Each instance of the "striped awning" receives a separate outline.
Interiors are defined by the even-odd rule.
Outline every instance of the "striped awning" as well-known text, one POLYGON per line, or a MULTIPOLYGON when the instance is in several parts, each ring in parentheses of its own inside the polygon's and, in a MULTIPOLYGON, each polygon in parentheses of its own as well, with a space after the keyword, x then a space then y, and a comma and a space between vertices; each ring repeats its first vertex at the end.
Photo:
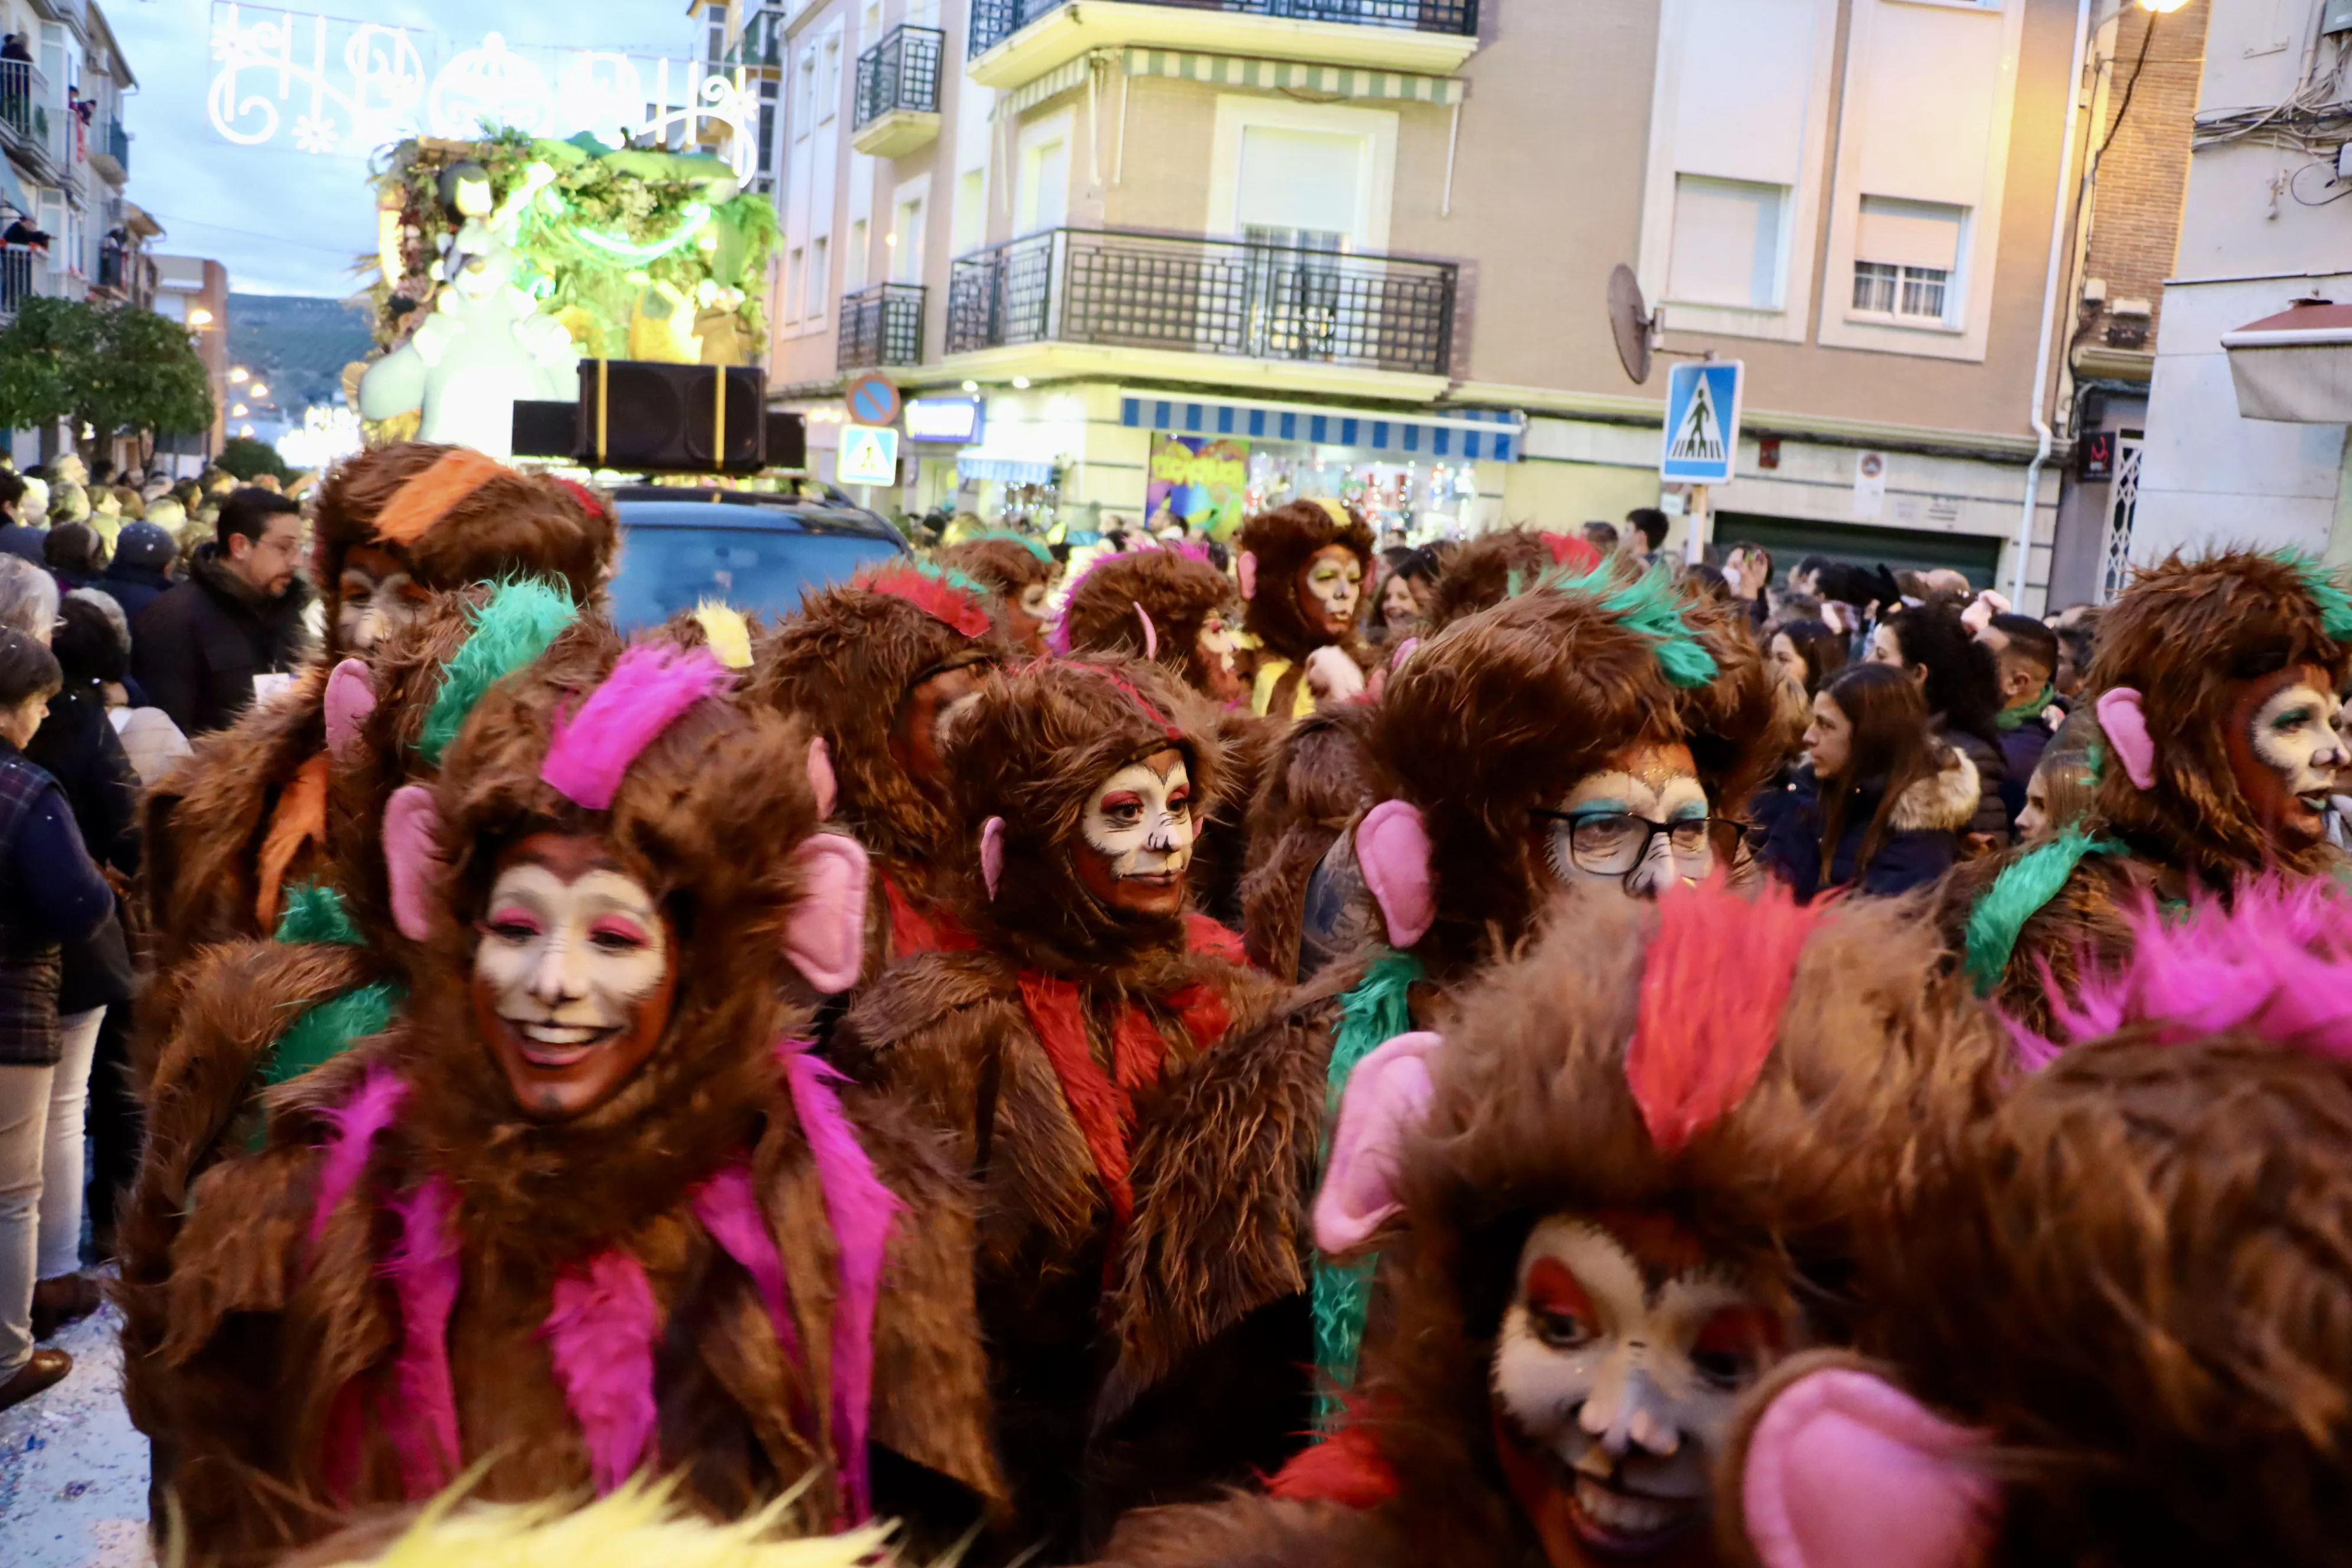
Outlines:
POLYGON ((1181 400, 1128 395, 1121 397, 1122 426, 1182 435, 1228 436, 1357 448, 1393 460, 1477 460, 1513 462, 1518 460, 1525 416, 1513 410, 1447 409, 1424 416, 1402 416, 1236 400, 1181 400))
POLYGON ((1009 91, 1001 92, 991 112, 991 118, 1000 120, 1016 116, 1053 98, 1084 85, 1092 68, 1094 57, 1082 55, 1035 79, 1009 91))
POLYGON ((1350 99, 1413 101, 1445 107, 1462 100, 1468 84, 1460 79, 1271 59, 1147 48, 1125 49, 1124 70, 1129 77, 1158 77, 1267 91, 1301 92, 1350 99))
POLYGON ((973 457, 960 457, 957 460, 958 474, 961 479, 1025 485, 1045 485, 1055 482, 1056 469, 1052 462, 973 457))

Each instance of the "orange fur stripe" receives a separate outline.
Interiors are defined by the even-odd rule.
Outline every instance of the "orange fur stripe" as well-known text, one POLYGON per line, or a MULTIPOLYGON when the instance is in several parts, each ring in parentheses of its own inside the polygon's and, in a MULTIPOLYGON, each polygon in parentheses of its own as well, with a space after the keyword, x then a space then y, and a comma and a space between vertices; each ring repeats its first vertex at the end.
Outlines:
POLYGON ((260 927, 265 932, 276 929, 284 879, 297 855, 306 844, 325 842, 329 755, 322 752, 305 763, 280 796, 258 855, 258 889, 256 910, 260 927))
POLYGON ((498 460, 472 448, 456 447, 436 460, 431 468, 401 485, 376 521, 373 532, 385 543, 403 547, 414 543, 466 498, 489 481, 512 472, 498 460))

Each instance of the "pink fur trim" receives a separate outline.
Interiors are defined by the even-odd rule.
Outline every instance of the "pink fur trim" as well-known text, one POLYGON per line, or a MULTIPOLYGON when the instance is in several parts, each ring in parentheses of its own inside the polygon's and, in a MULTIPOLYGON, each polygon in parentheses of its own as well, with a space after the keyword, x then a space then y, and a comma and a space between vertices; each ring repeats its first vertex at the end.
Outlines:
POLYGON ((831 1084, 844 1075, 814 1055, 808 1041, 785 1041, 778 1047, 797 1117, 811 1148, 828 1217, 839 1249, 840 1279, 833 1321, 832 1373, 836 1450, 856 1522, 871 1515, 871 1498, 866 1444, 870 1415, 874 1321, 889 1232, 900 1203, 877 1175, 831 1084))
POLYGON ((572 1413, 581 1427, 590 1455, 593 1484, 600 1496, 614 1490, 652 1457, 657 1418, 654 1385, 654 1346, 661 1325, 658 1307, 642 1266, 632 1255, 616 1247, 597 1254, 583 1269, 569 1269, 554 1282, 551 1309, 540 1331, 572 1413))
POLYGON ((540 777, 582 807, 608 810, 629 765, 667 727, 698 701, 729 689, 735 678, 707 647, 683 649, 646 643, 628 649, 575 714, 558 714, 540 777))
POLYGON ((1158 647, 1158 637, 1155 626, 1148 613, 1139 601, 1130 600, 1139 620, 1144 643, 1144 657, 1148 659, 1156 659, 1158 647))
POLYGON ((322 699, 325 735, 330 755, 338 761, 344 760, 358 737, 360 727, 378 704, 368 666, 358 658, 347 658, 340 662, 330 674, 322 699))
POLYGON ((359 1089, 344 1105, 320 1113, 333 1129, 330 1141, 323 1145, 316 1196, 308 1238, 310 1248, 316 1249, 331 1215, 358 1183, 364 1171, 376 1136, 389 1126, 408 1091, 407 1085, 388 1068, 377 1065, 370 1067, 359 1089))
POLYGON ((748 1166, 740 1163, 724 1169, 695 1189, 690 1200, 693 1211, 713 1240, 751 1276, 770 1317, 779 1344, 788 1363, 798 1369, 805 1364, 791 1310, 784 1269, 777 1244, 759 1204, 748 1166))
POLYGON ((831 763, 826 741, 821 736, 811 739, 805 769, 815 801, 819 819, 831 817, 837 795, 836 775, 831 763))
POLYGON ((980 858, 985 889, 992 901, 996 896, 1003 870, 1004 822, 1001 816, 991 816, 983 825, 980 847, 980 858))
POLYGON ((383 1414, 397 1452, 407 1497, 421 1501, 442 1490, 453 1477, 462 1454, 446 1335, 461 1278, 459 1255, 449 1231, 450 1194, 446 1183, 435 1174, 394 1205, 402 1237, 384 1267, 400 1306, 403 1340, 395 1367, 396 1394, 383 1414))
POLYGON ((2099 724, 2131 783, 2142 791, 2153 788, 2156 782, 2156 749, 2144 711, 2142 693, 2133 689, 2119 687, 2102 694, 2094 704, 2099 724))

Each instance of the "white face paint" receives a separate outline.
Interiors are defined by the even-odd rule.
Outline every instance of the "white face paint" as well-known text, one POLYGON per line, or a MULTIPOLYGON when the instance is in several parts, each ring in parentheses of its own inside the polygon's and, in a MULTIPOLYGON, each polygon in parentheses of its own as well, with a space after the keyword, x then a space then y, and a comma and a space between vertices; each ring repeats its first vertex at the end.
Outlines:
POLYGON ((1164 774, 1144 761, 1129 764, 1109 776, 1089 804, 1081 829, 1087 845, 1101 856, 1113 879, 1146 881, 1180 879, 1190 859, 1196 834, 1188 772, 1181 756, 1174 757, 1164 774))
POLYGON ((2257 758, 2281 776, 2283 794, 2301 797, 2309 809, 2322 809, 2347 759, 2343 739, 2337 727, 2344 705, 2335 694, 2300 682, 2282 689, 2261 706, 2252 721, 2250 739, 2257 758))
POLYGON ((1234 670, 1234 658, 1237 646, 1234 634, 1220 615, 1213 612, 1204 621, 1198 637, 1198 647, 1207 660, 1227 673, 1234 670))
POLYGON ((1714 868, 1713 847, 1706 827, 1710 805, 1685 748, 1677 745, 1633 747, 1610 758, 1612 765, 1580 779, 1546 820, 1548 858, 1555 874, 1563 883, 1616 882, 1629 897, 1654 897, 1675 880, 1698 882, 1714 868), (1664 824, 1666 831, 1650 831, 1652 824, 1664 824))
POLYGON ((406 572, 396 571, 380 579, 362 569, 349 568, 341 575, 337 633, 346 652, 366 654, 416 618, 426 602, 406 572))
POLYGON ((1528 1457, 1517 1492, 1529 1511, 1555 1515, 1588 1547, 1614 1555, 1657 1548, 1704 1525, 1711 1504, 1710 1468, 1740 1393, 1780 1354, 1789 1338, 1786 1326, 1729 1268, 1696 1260, 1696 1247, 1663 1219, 1654 1224, 1668 1261, 1639 1258, 1616 1233, 1584 1218, 1556 1215, 1538 1224, 1522 1250, 1514 1298, 1502 1321, 1489 1384, 1497 1410, 1528 1457))
POLYGON ((1311 559, 1304 583, 1309 608, 1317 614, 1327 635, 1339 636, 1354 617, 1360 595, 1363 566, 1351 552, 1340 545, 1326 546, 1311 559))
POLYGON ((1034 619, 1042 620, 1046 619, 1051 591, 1049 584, 1038 583, 1026 585, 1020 592, 1018 603, 1021 611, 1034 619))
POLYGON ((636 1025, 638 1005, 663 983, 667 973, 666 934, 654 900, 641 883, 615 870, 593 869, 567 883, 547 866, 523 862, 500 872, 493 888, 476 956, 476 973, 499 1016, 512 1031, 526 1059, 536 1068, 557 1070, 572 1065, 636 1025))

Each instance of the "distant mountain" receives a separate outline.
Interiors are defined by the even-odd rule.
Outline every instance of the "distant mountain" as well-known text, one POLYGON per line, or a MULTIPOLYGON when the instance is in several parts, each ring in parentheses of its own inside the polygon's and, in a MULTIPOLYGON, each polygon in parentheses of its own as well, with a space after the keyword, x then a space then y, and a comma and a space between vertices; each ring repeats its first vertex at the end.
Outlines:
POLYGON ((244 366, 270 389, 270 400, 288 420, 298 423, 302 410, 312 404, 339 405, 341 400, 341 379, 345 363, 365 357, 373 349, 366 306, 359 301, 317 297, 232 293, 228 296, 228 343, 232 364, 244 366))

